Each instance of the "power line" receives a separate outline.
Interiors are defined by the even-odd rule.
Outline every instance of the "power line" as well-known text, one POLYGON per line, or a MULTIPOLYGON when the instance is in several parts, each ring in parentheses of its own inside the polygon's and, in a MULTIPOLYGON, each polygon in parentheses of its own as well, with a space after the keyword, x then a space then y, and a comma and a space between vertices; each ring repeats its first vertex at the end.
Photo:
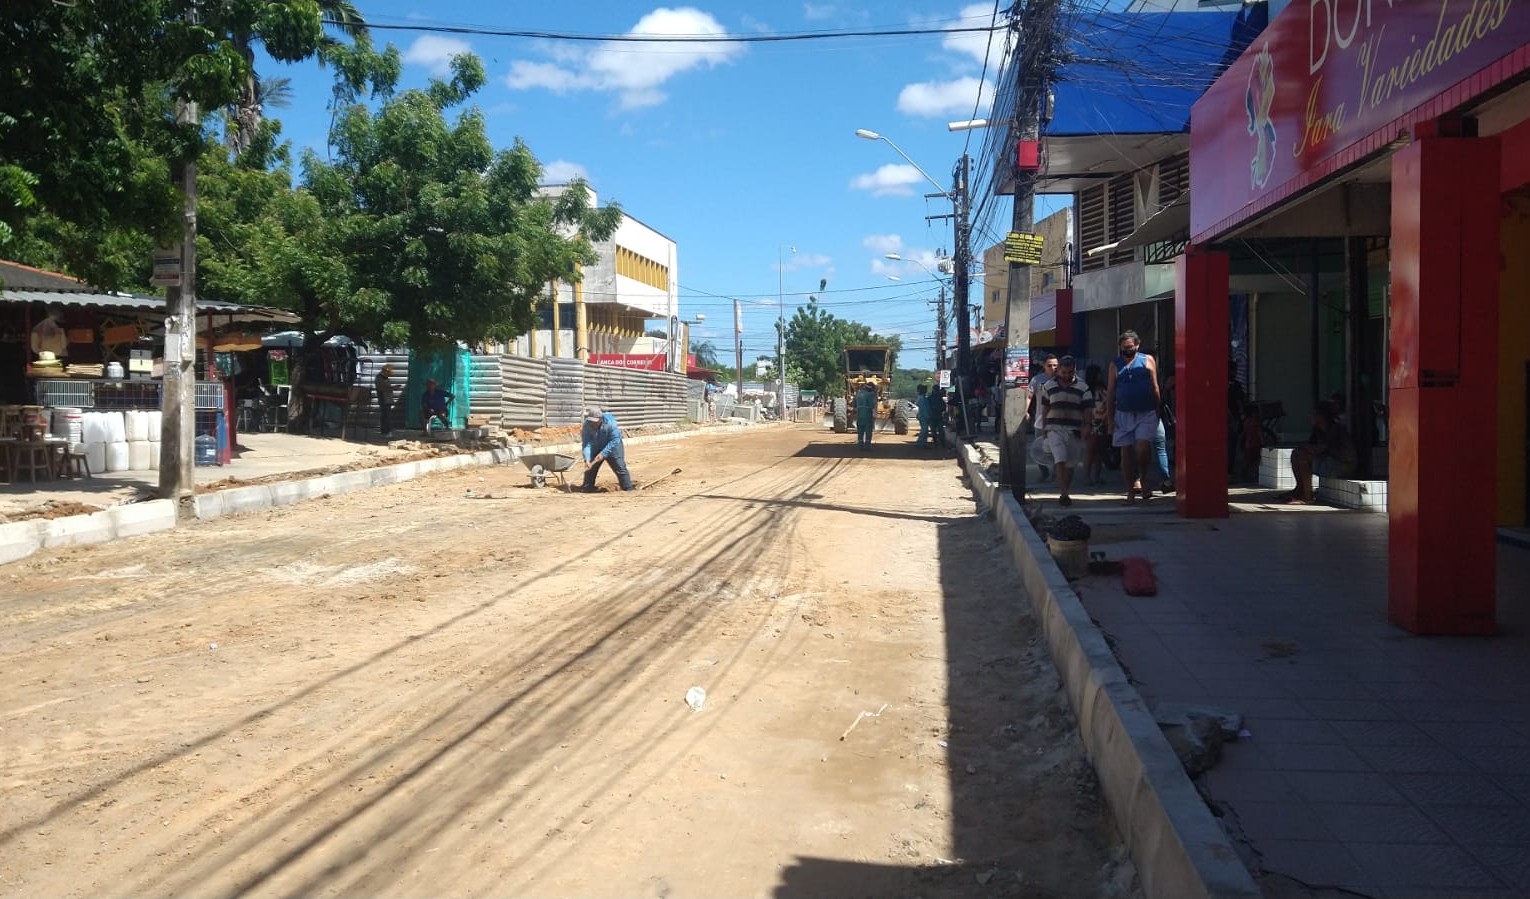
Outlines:
MULTIPOLYGON (((476 36, 522 38, 576 42, 746 44, 755 43, 784 43, 849 38, 871 38, 928 35, 949 35, 991 31, 991 26, 971 26, 948 28, 906 28, 797 32, 774 34, 734 34, 712 35, 598 34, 431 24, 391 24, 369 23, 367 29, 377 31, 398 31, 476 36)), ((338 25, 343 23, 326 18, 323 24, 338 25)))

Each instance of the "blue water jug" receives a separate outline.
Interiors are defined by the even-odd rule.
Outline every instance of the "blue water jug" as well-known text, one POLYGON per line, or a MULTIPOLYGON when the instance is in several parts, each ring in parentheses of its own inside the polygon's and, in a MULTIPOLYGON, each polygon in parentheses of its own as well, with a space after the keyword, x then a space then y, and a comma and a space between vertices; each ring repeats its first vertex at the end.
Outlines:
POLYGON ((209 466, 218 465, 218 448, 217 439, 209 433, 195 437, 195 464, 209 466))

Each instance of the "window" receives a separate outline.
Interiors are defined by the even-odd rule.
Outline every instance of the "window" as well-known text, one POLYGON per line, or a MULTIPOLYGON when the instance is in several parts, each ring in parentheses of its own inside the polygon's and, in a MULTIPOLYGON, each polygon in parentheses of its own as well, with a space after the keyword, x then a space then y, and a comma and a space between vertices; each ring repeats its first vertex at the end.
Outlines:
POLYGON ((1083 253, 1080 263, 1080 270, 1087 271, 1102 269, 1107 265, 1105 254, 1089 255, 1088 251, 1107 243, 1106 185, 1099 184, 1077 193, 1079 240, 1083 253))

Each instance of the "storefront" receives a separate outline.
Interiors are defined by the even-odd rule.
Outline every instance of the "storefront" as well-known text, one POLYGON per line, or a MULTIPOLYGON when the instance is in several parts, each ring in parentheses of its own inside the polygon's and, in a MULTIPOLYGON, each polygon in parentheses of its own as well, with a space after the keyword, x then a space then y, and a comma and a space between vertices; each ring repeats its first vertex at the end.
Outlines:
MULTIPOLYGON (((44 421, 51 432, 85 448, 92 472, 142 470, 157 468, 159 428, 153 423, 162 405, 164 301, 160 298, 100 292, 64 276, 0 261, 0 276, 6 285, 0 293, 0 401, 9 430, 17 430, 21 421, 44 421)), ((199 303, 197 350, 196 432, 216 440, 216 461, 229 462, 236 439, 236 384, 246 365, 240 358, 261 347, 260 338, 244 333, 244 327, 295 321, 295 316, 280 310, 215 302, 199 303)))
POLYGON ((1191 241, 1176 263, 1176 327, 1180 449, 1178 471, 1180 513, 1197 517, 1226 516, 1226 391, 1233 302, 1232 250, 1245 240, 1308 241, 1314 261, 1305 293, 1309 317, 1307 389, 1316 397, 1340 371, 1359 424, 1385 436, 1389 526, 1389 614, 1394 623, 1418 633, 1491 633, 1495 628, 1497 523, 1525 524, 1530 311, 1530 7, 1505 0, 1314 0, 1288 6, 1193 107, 1191 137, 1191 241), (1328 310, 1336 310, 1342 333, 1325 335, 1328 310), (1363 413, 1372 407, 1386 412, 1379 424, 1363 413), (1340 287, 1321 277, 1338 267, 1340 287))

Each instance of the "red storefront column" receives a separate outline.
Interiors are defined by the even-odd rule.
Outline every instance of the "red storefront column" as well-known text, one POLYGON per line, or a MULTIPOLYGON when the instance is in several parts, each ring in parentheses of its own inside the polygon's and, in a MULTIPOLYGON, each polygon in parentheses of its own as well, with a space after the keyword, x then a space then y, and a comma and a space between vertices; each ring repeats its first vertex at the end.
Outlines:
POLYGON ((1187 518, 1220 518, 1228 516, 1227 374, 1229 355, 1229 260, 1226 254, 1191 246, 1176 262, 1175 314, 1176 318, 1176 448, 1175 473, 1178 513, 1187 518))
POLYGON ((1423 138, 1395 154, 1392 167, 1391 301, 1389 423, 1389 617, 1393 623, 1419 634, 1487 634, 1495 631, 1496 569, 1495 497, 1496 493, 1497 335, 1499 292, 1499 147, 1495 139, 1423 138))

